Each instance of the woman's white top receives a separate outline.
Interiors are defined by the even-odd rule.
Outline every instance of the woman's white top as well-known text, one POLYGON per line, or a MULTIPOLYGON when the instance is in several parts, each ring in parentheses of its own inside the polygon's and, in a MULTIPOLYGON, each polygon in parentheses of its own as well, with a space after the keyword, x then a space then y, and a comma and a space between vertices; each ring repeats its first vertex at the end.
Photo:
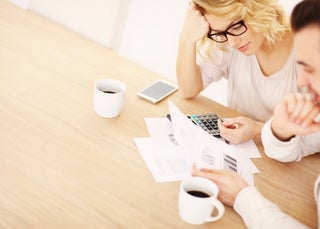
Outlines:
POLYGON ((265 122, 272 116, 274 108, 279 104, 284 95, 289 93, 297 91, 296 80, 297 76, 296 67, 293 51, 290 54, 285 64, 280 71, 272 75, 266 77, 261 70, 257 59, 255 55, 247 56, 235 49, 231 49, 228 51, 219 51, 216 55, 215 60, 209 60, 202 58, 199 54, 197 57, 197 61, 201 69, 203 84, 205 88, 212 82, 220 80, 223 77, 228 80, 228 106, 233 109, 258 121, 265 122))

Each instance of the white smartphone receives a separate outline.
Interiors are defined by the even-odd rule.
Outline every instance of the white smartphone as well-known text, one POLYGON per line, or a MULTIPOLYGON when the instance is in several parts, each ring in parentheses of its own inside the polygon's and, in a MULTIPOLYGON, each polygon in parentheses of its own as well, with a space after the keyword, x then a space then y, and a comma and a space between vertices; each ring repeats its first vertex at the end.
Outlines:
POLYGON ((159 80, 149 85, 140 91, 137 95, 142 98, 155 104, 171 94, 177 90, 178 88, 177 86, 169 82, 163 80, 159 80))

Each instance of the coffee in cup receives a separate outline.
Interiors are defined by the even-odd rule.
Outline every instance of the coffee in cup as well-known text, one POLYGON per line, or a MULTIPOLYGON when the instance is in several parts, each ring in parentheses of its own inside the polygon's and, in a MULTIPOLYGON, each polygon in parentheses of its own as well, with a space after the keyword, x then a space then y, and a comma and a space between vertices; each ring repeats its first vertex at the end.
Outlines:
POLYGON ((118 80, 112 79, 99 79, 101 80, 96 81, 94 85, 94 97, 93 101, 94 105, 94 109, 97 114, 105 118, 113 118, 119 115, 121 111, 123 103, 124 95, 126 89, 126 85, 122 82, 118 80))
POLYGON ((205 178, 201 177, 192 177, 182 181, 180 185, 179 196, 179 213, 181 218, 186 222, 192 224, 202 224, 202 223, 215 221, 219 219, 223 216, 225 210, 223 204, 217 199, 218 191, 219 193, 218 187, 215 183, 205 178), (217 209, 218 214, 216 216, 212 216, 214 209, 217 209))

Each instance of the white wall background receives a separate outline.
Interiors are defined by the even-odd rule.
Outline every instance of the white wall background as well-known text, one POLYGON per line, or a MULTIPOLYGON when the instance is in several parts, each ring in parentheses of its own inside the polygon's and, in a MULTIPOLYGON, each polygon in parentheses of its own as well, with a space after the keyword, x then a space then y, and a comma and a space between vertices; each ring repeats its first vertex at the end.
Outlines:
MULTIPOLYGON (((38 12, 46 17, 59 23, 81 34, 114 50, 123 56, 157 73, 176 82, 175 62, 177 54, 179 33, 181 29, 186 11, 190 0, 8 0, 24 8, 38 12)), ((226 105, 227 85, 226 80, 210 85, 202 94, 219 102, 226 105)), ((293 7, 301 0, 279 0, 289 14, 293 7)))
POLYGON ((126 17, 130 0, 9 0, 12 2, 22 7, 23 8, 31 10, 40 14, 51 20, 52 20, 76 32, 109 48, 115 49, 119 49, 123 30, 127 17, 126 17))
POLYGON ((185 13, 188 6, 189 0, 163 0, 159 1, 141 0, 130 0, 129 8, 121 45, 119 50, 119 54, 134 60, 140 64, 145 65, 164 76, 171 78, 175 78, 175 60, 178 42, 178 38, 182 25, 185 13))

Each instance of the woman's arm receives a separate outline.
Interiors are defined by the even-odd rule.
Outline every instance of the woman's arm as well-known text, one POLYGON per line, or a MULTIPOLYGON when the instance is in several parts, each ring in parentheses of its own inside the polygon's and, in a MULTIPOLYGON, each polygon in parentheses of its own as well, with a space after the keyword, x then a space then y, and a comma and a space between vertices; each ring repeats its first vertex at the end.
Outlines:
POLYGON ((204 88, 201 75, 200 69, 196 62, 196 46, 197 42, 201 39, 207 34, 209 29, 209 25, 205 18, 195 4, 191 2, 188 10, 186 16, 182 30, 180 34, 178 54, 176 63, 177 79, 179 87, 179 91, 184 98, 190 98, 194 97, 200 93, 204 88))

